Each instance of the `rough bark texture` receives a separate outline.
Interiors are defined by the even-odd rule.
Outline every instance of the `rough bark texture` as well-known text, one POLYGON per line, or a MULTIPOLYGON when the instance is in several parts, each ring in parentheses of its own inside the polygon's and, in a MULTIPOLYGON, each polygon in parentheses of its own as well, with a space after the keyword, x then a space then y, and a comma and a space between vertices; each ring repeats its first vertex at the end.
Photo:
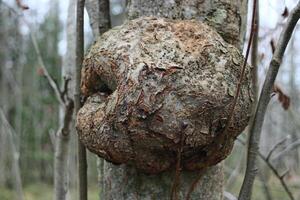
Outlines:
POLYGON ((240 35, 245 35, 242 32, 243 28, 240 24, 244 24, 245 19, 245 15, 244 11, 248 8, 243 2, 245 1, 235 0, 167 0, 163 1, 159 0, 128 0, 128 19, 134 19, 143 16, 152 16, 163 17, 173 19, 194 19, 198 21, 202 21, 215 28, 220 35, 228 42, 240 48, 240 35))
MULTIPOLYGON (((90 24, 92 28, 94 39, 95 40, 102 34, 107 31, 111 28, 110 11, 110 1, 108 0, 87 0, 86 3, 86 8, 89 15, 90 20, 90 24)), ((103 158, 99 157, 98 156, 97 161, 98 176, 100 191, 99 189, 99 194, 102 195, 104 186, 103 178, 104 172, 104 168, 103 166, 105 161, 103 158)))
MULTIPOLYGON (((187 34, 185 38, 180 31, 175 35, 175 29, 170 30, 165 26, 152 27, 144 34, 140 34, 141 30, 146 30, 147 26, 142 20, 136 26, 137 30, 131 30, 127 33, 119 28, 113 30, 102 37, 92 49, 86 62, 92 64, 87 68, 89 78, 83 81, 86 94, 91 95, 77 120, 84 120, 78 124, 88 122, 80 128, 87 134, 82 134, 83 140, 90 144, 91 150, 111 160, 111 156, 118 159, 124 152, 118 155, 119 144, 126 145, 124 150, 127 155, 124 159, 129 165, 115 165, 105 161, 104 170, 104 189, 100 199, 170 199, 170 189, 173 184, 176 152, 179 147, 178 135, 185 134, 195 142, 185 143, 185 146, 198 146, 198 152, 201 151, 199 146, 210 143, 217 132, 222 132, 213 128, 217 124, 208 122, 207 116, 217 111, 215 117, 221 117, 220 113, 226 114, 228 105, 232 101, 241 64, 241 58, 237 50, 223 41, 214 31, 207 27, 214 37, 203 39, 211 45, 205 46, 205 41, 197 45, 195 32, 200 32, 188 25, 185 30, 183 23, 181 31, 187 34), (218 64, 214 65, 213 60, 217 61, 220 54, 219 47, 229 54, 233 53, 238 59, 237 65, 231 68, 233 74, 227 73, 219 75, 221 79, 229 78, 229 82, 219 88, 221 82, 214 73, 220 69, 218 64), (171 169, 155 175, 146 175, 131 165, 138 165, 145 171, 153 172, 153 167, 148 168, 154 163, 168 163, 160 166, 154 165, 156 173, 168 165, 171 169), (199 88, 194 85, 198 78, 207 83, 202 86, 211 95, 206 102, 202 100, 199 88), (143 152, 153 161, 150 165, 146 163, 136 162, 136 154, 131 153, 133 149, 138 149, 137 153, 143 158, 143 152), (162 160, 154 150, 156 148, 161 149, 165 144, 168 149, 161 152, 166 161, 162 160), (110 120, 101 118, 105 115, 101 108, 111 108, 115 106, 115 112, 108 109, 103 111, 119 116, 106 115, 110 120), (140 96, 141 91, 146 91, 137 102, 127 101, 133 99, 136 95, 140 96), (163 87, 170 85, 176 92, 161 91, 163 87), (186 77, 187 82, 183 81, 183 77, 189 70, 192 78, 186 77), (125 130, 129 119, 132 131, 125 130), (107 123, 104 127, 110 129, 99 130, 103 122, 107 123), (109 151, 99 151, 99 144, 109 151), (189 91, 197 91, 192 95, 199 96, 194 99, 189 91), (173 86, 172 79, 177 79, 179 82, 173 86), (137 103, 140 109, 127 103, 137 103), (199 137, 208 139, 203 141, 194 139, 199 137), (200 120, 196 116, 206 119, 197 125, 200 120), (160 109, 164 110, 165 114, 160 116, 160 109), (185 59, 177 55, 189 55, 185 59), (145 57, 137 59, 139 53, 145 57), (167 151, 172 152, 168 156, 164 155, 167 151), (190 99, 190 106, 184 107, 187 103, 190 99), (179 47, 174 44, 176 37, 179 47), (126 78, 134 79, 126 83, 126 78), (162 42, 159 47, 157 39, 162 42), (107 94, 99 94, 99 90, 107 94), (170 107, 172 101, 177 102, 170 107), (101 47, 106 53, 100 52, 101 47), (179 35, 184 38, 181 42, 179 35), (221 108, 215 109, 216 104, 221 108), (155 35, 156 30, 161 33, 155 35), (216 35, 218 41, 213 40, 216 35), (210 57, 214 53, 216 58, 210 57), (180 90, 180 83, 184 86, 180 90), (121 104, 125 108, 123 113, 121 104), (144 128, 148 122, 148 129, 144 128), (156 84, 161 87, 152 87, 156 84), (126 139, 120 143, 121 138, 126 139), (109 92, 113 92, 108 98, 109 92), (215 101, 218 95, 219 101, 215 101), (133 111, 127 108, 133 107, 133 111), (111 150, 116 152, 110 154, 111 150), (214 69, 209 70, 209 66, 214 69), (203 113, 198 112, 203 109, 203 113), (182 96, 177 94, 181 92, 182 96)), ((224 38, 228 42, 240 49, 241 45, 240 38, 244 39, 245 27, 245 15, 247 10, 246 1, 208 1, 204 0, 164 1, 133 0, 128 2, 128 15, 130 20, 143 16, 159 16, 172 19, 195 19, 199 21, 204 21, 216 29, 224 38)), ((220 164, 207 169, 192 193, 191 199, 219 200, 223 198, 222 192, 223 179, 222 168, 220 164)), ((200 172, 181 170, 180 199, 186 196, 188 190, 198 176, 200 172)), ((245 104, 238 103, 238 111, 243 107, 249 109, 251 90, 244 84, 240 98, 247 99, 245 104)), ((230 152, 233 136, 239 132, 235 129, 234 133, 229 133, 231 139, 224 146, 230 152)), ((237 126, 240 131, 246 122, 235 117, 234 123, 242 122, 237 126)), ((229 152, 224 151, 219 157, 210 156, 214 161, 219 160, 229 152)), ((202 154, 196 160, 206 159, 206 165, 213 162, 202 154)), ((185 147, 183 156, 187 157, 189 147, 185 147)), ((223 127, 225 119, 219 121, 219 129, 223 127)), ((196 165, 191 168, 202 168, 204 165, 196 165)), ((241 118, 247 120, 247 115, 241 118)))
MULTIPOLYGON (((104 183, 105 181, 104 193, 101 199, 110 200, 124 200, 122 199, 131 200, 137 199, 142 200, 157 200, 161 199, 164 200, 169 199, 171 186, 173 183, 173 178, 174 171, 170 171, 157 175, 146 175, 129 166, 125 166, 112 167, 111 163, 106 162, 104 166, 104 183)), ((223 177, 222 169, 219 164, 207 170, 199 182, 193 193, 191 193, 190 199, 205 200, 217 200, 222 199, 223 185, 222 179, 223 177)), ((185 199, 189 190, 197 175, 195 172, 185 172, 182 176, 179 195, 179 199, 185 199)))
POLYGON ((80 138, 89 149, 95 153, 114 163, 128 163, 148 173, 157 173, 167 170, 176 163, 176 153, 182 137, 183 141, 182 164, 184 169, 193 170, 201 170, 217 163, 224 159, 230 153, 235 137, 244 129, 248 122, 252 97, 250 66, 247 67, 247 76, 244 81, 234 117, 231 124, 225 141, 219 141, 219 150, 213 145, 218 135, 223 134, 224 128, 228 120, 230 106, 233 101, 241 66, 243 62, 243 57, 236 48, 228 44, 212 29, 208 26, 196 21, 174 20, 169 20, 154 18, 139 18, 107 32, 93 45, 85 59, 82 74, 82 93, 86 96, 91 96, 79 112, 77 126, 80 131, 80 138), (114 93, 107 97, 96 92, 104 92, 105 86, 114 93), (101 80, 105 84, 98 84, 101 80))

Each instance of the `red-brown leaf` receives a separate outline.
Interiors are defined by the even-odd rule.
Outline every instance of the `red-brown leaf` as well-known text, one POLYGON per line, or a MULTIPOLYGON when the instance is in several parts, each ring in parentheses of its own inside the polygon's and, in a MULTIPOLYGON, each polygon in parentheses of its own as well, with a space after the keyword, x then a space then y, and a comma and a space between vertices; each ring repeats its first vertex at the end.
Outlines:
POLYGON ((273 90, 274 93, 278 94, 278 100, 281 104, 284 110, 287 110, 289 108, 290 104, 290 97, 285 94, 284 93, 281 88, 277 85, 274 85, 273 90))

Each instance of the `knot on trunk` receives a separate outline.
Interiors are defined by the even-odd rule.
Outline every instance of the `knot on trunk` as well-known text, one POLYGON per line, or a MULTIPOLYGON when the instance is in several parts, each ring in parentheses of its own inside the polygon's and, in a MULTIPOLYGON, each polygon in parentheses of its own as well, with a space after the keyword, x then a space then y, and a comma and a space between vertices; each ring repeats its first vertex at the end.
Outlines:
POLYGON ((77 116, 77 128, 79 132, 79 137, 89 150, 111 162, 118 164, 124 163, 132 165, 147 173, 158 173, 175 166, 177 149, 181 149, 181 167, 188 170, 199 170, 215 164, 224 159, 231 151, 235 138, 241 133, 248 123, 253 97, 251 82, 251 68, 247 66, 246 73, 232 120, 228 130, 224 132, 231 106, 233 102, 242 64, 244 59, 238 49, 227 43, 211 28, 203 23, 191 20, 172 20, 160 18, 146 17, 130 21, 103 34, 91 48, 86 56, 83 63, 81 88, 83 94, 87 99, 77 116), (218 139, 221 134, 226 134, 223 140, 218 139))

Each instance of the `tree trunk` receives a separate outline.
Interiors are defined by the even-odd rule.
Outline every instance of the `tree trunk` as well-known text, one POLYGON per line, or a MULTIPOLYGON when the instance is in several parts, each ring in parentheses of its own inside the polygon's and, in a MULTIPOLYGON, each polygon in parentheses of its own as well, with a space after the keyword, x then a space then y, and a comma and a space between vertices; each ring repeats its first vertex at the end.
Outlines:
MULTIPOLYGON (((54 176, 54 200, 65 200, 66 198, 69 187, 69 174, 68 176, 69 168, 69 161, 68 163, 69 156, 70 136, 71 138, 70 130, 73 119, 73 105, 72 98, 74 93, 75 92, 71 90, 74 89, 74 80, 69 80, 66 89, 66 105, 60 105, 59 114, 59 121, 60 127, 56 135, 55 146, 54 176)), ((62 75, 63 81, 70 78, 70 77, 74 77, 75 55, 75 0, 70 0, 69 2, 67 22, 67 50, 66 55, 63 61, 62 71, 62 75)))
MULTIPOLYGON (((111 28, 110 11, 109 0, 86 0, 85 5, 90 19, 90 23, 94 37, 94 40, 102 34, 111 28)), ((104 165, 105 161, 103 158, 99 157, 97 159, 97 168, 98 174, 99 190, 100 188, 99 194, 102 195, 104 186, 104 165)))
MULTIPOLYGON (((139 172, 135 169, 126 165, 118 166, 112 164, 108 162, 105 162, 104 167, 104 185, 103 192, 100 199, 111 200, 131 200, 140 199, 144 200, 159 199, 165 200, 166 199, 170 199, 171 193, 171 188, 173 184, 175 171, 167 172, 157 175, 149 175, 139 172)), ((223 177, 222 164, 217 165, 206 170, 190 196, 190 199, 205 200, 218 200, 223 199, 223 177)), ((194 181, 199 177, 201 172, 195 172, 181 171, 181 182, 179 192, 179 199, 186 199, 188 193, 191 188, 194 181)))
MULTIPOLYGON (((194 19, 205 22, 216 29, 219 34, 228 42, 241 49, 244 37, 246 20, 245 14, 247 13, 247 1, 233 0, 170 0, 166 1, 156 0, 151 1, 147 0, 129 0, 127 5, 128 11, 128 19, 134 19, 143 16, 154 16, 175 19, 194 19)), ((104 182, 100 200, 107 200, 156 199, 170 199, 171 193, 171 189, 174 179, 175 171, 170 171, 157 175, 149 175, 141 173, 134 168, 126 165, 115 165, 105 161, 104 166, 104 182)), ((200 175, 202 176, 195 186, 190 196, 190 199, 205 200, 219 200, 223 199, 223 178, 222 163, 201 172, 197 171, 180 171, 180 187, 178 193, 179 199, 185 199, 187 196, 192 186, 200 175)), ((99 18, 95 18, 92 23, 96 20, 100 20, 99 18)), ((92 12, 89 8, 88 11, 91 15, 92 12)))

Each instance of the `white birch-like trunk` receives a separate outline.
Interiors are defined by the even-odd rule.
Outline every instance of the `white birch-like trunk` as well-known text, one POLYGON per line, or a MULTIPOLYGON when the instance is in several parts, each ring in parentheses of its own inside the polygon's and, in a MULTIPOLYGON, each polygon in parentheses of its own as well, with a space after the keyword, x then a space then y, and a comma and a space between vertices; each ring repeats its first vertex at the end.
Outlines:
MULTIPOLYGON (((59 112, 59 121, 60 127, 56 135, 55 144, 55 150, 54 173, 54 200, 66 200, 69 187, 69 155, 70 139, 71 135, 70 127, 73 121, 73 104, 72 100, 73 94, 72 88, 73 89, 74 80, 70 79, 69 82, 66 95, 67 95, 67 100, 65 105, 60 105, 59 112)), ((75 59, 75 5, 76 5, 74 0, 70 0, 69 3, 67 21, 67 51, 65 57, 63 61, 62 72, 62 78, 67 79, 72 78, 74 73, 75 59)))

